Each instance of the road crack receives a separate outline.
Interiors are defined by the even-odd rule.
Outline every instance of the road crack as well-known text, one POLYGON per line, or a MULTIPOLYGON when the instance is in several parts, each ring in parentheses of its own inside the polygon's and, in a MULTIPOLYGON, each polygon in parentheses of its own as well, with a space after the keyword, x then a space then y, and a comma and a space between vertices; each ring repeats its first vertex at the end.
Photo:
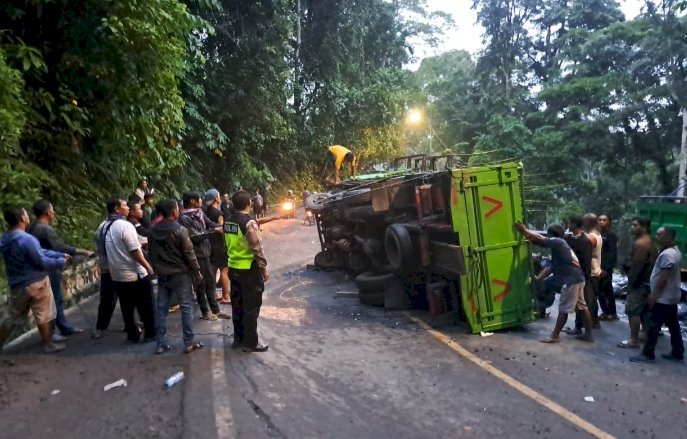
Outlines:
POLYGON ((268 435, 271 437, 281 438, 286 439, 287 437, 272 421, 269 415, 265 413, 263 409, 251 399, 247 399, 247 403, 255 413, 260 420, 265 424, 268 430, 268 435))

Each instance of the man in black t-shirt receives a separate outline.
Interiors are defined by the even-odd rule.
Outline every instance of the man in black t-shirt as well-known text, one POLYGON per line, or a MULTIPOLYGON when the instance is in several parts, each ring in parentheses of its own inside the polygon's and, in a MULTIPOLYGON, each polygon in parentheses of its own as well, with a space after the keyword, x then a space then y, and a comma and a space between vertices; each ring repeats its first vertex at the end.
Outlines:
POLYGON ((579 311, 583 313, 585 332, 584 339, 592 342, 592 319, 584 298, 584 290, 585 278, 576 255, 563 238, 564 234, 563 228, 557 225, 550 226, 547 231, 548 238, 529 230, 523 223, 515 223, 515 228, 519 231, 534 244, 550 248, 552 257, 552 266, 545 269, 536 276, 541 281, 553 272, 555 285, 560 291, 558 318, 550 336, 539 341, 543 343, 560 343, 559 335, 568 319, 568 313, 579 311))
MULTIPOLYGON (((576 255, 585 278, 584 295, 585 293, 585 301, 588 305, 594 299, 591 277, 592 243, 582 229, 583 225, 583 218, 578 216, 569 217, 568 228, 572 235, 566 236, 566 241, 576 255)), ((582 335, 583 319, 581 311, 576 311, 575 329, 566 328, 564 331, 568 334, 573 335, 582 335)))
MULTIPOLYGON (((90 257, 94 255, 94 252, 69 246, 59 237, 51 225, 57 216, 51 203, 47 200, 39 200, 33 204, 33 211, 36 217, 36 221, 30 225, 27 232, 36 237, 43 249, 50 250, 71 255, 72 256, 81 255, 90 257)), ((61 289, 62 279, 62 272, 58 271, 50 274, 50 281, 56 307, 57 314, 54 323, 62 336, 53 331, 53 341, 63 341, 64 337, 83 332, 83 330, 72 326, 64 314, 63 305, 64 300, 61 289)))
MULTIPOLYGON (((220 285, 222 289, 222 297, 219 302, 221 304, 231 304, 230 298, 227 250, 223 235, 219 234, 210 238, 211 246, 211 250, 210 261, 215 270, 219 269, 220 277, 220 285)), ((204 199, 206 207, 206 214, 210 220, 220 225, 224 224, 224 219, 225 215, 220 208, 220 197, 219 192, 215 189, 210 189, 205 194, 204 199)))
POLYGON ((598 299, 602 312, 598 320, 618 320, 612 281, 613 272, 618 261, 618 238, 616 232, 611 228, 612 224, 611 216, 604 214, 599 216, 598 221, 602 236, 601 271, 598 299))

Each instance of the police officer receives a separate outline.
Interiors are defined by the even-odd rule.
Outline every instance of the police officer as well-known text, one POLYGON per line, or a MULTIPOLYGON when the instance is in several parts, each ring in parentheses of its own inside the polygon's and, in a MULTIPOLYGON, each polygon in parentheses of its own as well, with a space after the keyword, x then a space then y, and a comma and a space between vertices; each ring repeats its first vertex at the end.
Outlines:
POLYGON ((266 352, 269 346, 258 342, 257 321, 262 303, 262 296, 264 289, 264 284, 269 278, 267 263, 263 251, 259 226, 255 219, 250 216, 251 204, 251 197, 248 192, 241 190, 233 194, 232 199, 234 213, 225 220, 224 227, 224 233, 228 254, 228 264, 230 272, 232 313, 234 329, 234 340, 231 348, 243 347, 244 352, 266 352))

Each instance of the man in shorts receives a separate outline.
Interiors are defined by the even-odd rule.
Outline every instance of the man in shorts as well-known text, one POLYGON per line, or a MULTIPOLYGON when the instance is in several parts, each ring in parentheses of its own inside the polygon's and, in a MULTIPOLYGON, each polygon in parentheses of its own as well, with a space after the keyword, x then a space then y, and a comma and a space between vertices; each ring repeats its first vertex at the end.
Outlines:
POLYGON ((546 237, 527 229, 523 223, 516 223, 515 228, 534 244, 551 249, 552 265, 543 270, 537 277, 542 281, 553 271, 555 287, 560 290, 559 307, 559 312, 555 326, 550 336, 539 341, 543 343, 560 343, 559 335, 568 319, 568 314, 579 310, 582 314, 585 331, 583 335, 579 336, 582 340, 593 341, 592 334, 592 318, 585 302, 584 294, 585 278, 578 259, 564 239, 564 229, 558 225, 553 225, 548 228, 546 237))
POLYGON ((628 290, 625 308, 625 312, 628 317, 630 329, 630 338, 619 342, 617 346, 621 348, 629 348, 636 349, 640 348, 639 332, 641 325, 647 326, 645 321, 648 309, 647 304, 647 297, 649 293, 649 283, 651 274, 657 255, 649 234, 650 222, 647 218, 636 217, 631 220, 630 231, 635 239, 630 253, 629 262, 625 266, 628 279, 628 290))
POLYGON ((69 255, 41 248, 38 239, 25 232, 30 223, 28 214, 24 208, 9 208, 4 211, 4 217, 10 229, 0 239, 0 249, 4 259, 10 292, 8 316, 0 322, 0 349, 11 333, 16 325, 28 316, 29 309, 34 314, 45 353, 54 353, 64 350, 65 346, 52 341, 52 323, 56 316, 56 308, 48 274, 61 271, 71 258, 69 255))

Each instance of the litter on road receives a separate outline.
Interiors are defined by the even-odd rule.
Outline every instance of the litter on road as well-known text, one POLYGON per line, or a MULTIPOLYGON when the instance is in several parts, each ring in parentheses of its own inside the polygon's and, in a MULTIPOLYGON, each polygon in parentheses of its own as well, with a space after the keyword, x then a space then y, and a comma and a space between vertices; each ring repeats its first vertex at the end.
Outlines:
POLYGON ((593 397, 592 396, 588 396, 584 397, 584 399, 586 402, 593 402, 595 401, 593 397))
POLYGON ((59 394, 60 392, 60 390, 58 389, 54 390, 51 392, 51 396, 52 394, 53 396, 59 394))
POLYGON ((494 333, 492 332, 480 332, 480 335, 483 337, 488 337, 494 335, 494 333))
POLYGON ((119 379, 121 380, 116 381, 105 386, 104 387, 104 391, 106 392, 114 388, 119 387, 127 387, 127 381, 123 379, 119 379))
POLYGON ((172 376, 167 379, 164 384, 165 389, 166 388, 170 388, 177 384, 183 380, 184 380, 185 376, 183 372, 178 372, 172 376))

